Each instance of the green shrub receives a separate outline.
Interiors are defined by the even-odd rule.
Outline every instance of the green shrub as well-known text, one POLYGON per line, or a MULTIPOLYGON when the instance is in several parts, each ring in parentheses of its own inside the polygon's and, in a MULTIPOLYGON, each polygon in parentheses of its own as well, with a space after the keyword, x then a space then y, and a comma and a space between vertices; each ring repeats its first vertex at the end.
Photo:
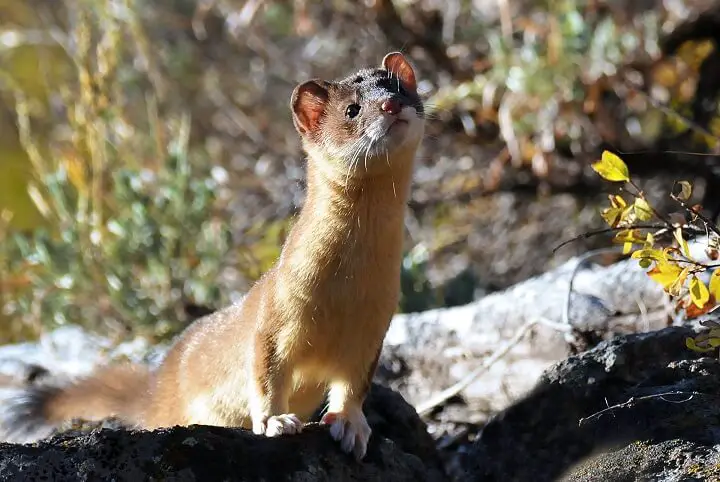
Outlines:
POLYGON ((130 332, 163 338, 174 334, 190 321, 183 308, 184 302, 211 307, 225 302, 218 288, 224 259, 231 242, 229 229, 222 213, 216 213, 216 194, 221 187, 208 168, 194 166, 180 141, 157 170, 124 167, 113 173, 104 194, 105 216, 100 226, 89 216, 83 216, 78 190, 65 165, 41 178, 44 194, 35 193, 35 199, 46 213, 56 217, 55 229, 40 228, 27 234, 16 234, 3 241, 8 273, 27 276, 30 288, 17 290, 5 307, 5 314, 20 320, 30 326, 55 326, 70 322, 96 330, 110 328, 121 334, 130 332))

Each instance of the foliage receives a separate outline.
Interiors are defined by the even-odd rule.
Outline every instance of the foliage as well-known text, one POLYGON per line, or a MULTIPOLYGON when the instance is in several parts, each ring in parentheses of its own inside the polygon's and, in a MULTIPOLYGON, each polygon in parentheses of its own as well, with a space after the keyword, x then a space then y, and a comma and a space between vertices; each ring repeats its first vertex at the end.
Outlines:
MULTIPOLYGON (((676 182, 669 196, 686 216, 675 222, 671 217, 655 210, 645 194, 631 178, 628 167, 622 159, 615 154, 605 151, 601 159, 591 166, 605 180, 621 184, 618 194, 609 195, 610 206, 603 210, 602 217, 615 232, 614 241, 623 245, 623 252, 638 260, 641 267, 647 269, 647 274, 662 287, 675 301, 676 310, 682 311, 688 319, 696 318, 717 308, 720 302, 720 262, 716 262, 720 257, 720 230, 717 225, 703 214, 701 205, 689 205, 692 194, 692 184, 687 181, 676 182), (705 259, 692 251, 688 242, 688 236, 707 235, 705 259), (702 277, 709 274, 709 282, 702 277)), ((703 321, 703 325, 711 327, 709 332, 687 340, 687 347, 697 351, 711 351, 720 345, 720 324, 710 321, 703 321)))
MULTIPOLYGON (((58 57, 47 57, 66 66, 57 91, 28 91, 11 72, 2 79, 13 94, 18 138, 32 170, 27 192, 45 222, 28 231, 5 232, 0 241, 0 294, 4 325, 0 338, 9 339, 37 334, 44 328, 71 322, 123 336, 131 333, 162 338, 173 335, 191 320, 183 308, 186 303, 213 307, 225 301, 218 287, 224 261, 231 245, 229 226, 219 202, 228 173, 208 163, 205 149, 190 146, 191 120, 187 114, 166 112, 160 122, 161 81, 149 66, 143 73, 130 69, 125 59, 143 54, 148 42, 135 17, 113 9, 109 3, 78 3, 70 30, 76 42, 58 57), (143 110, 134 109, 126 99, 131 86, 141 75, 152 87, 147 90, 143 110), (56 127, 46 122, 49 118, 57 122, 56 127), (51 109, 53 95, 56 107, 51 109)), ((5 210, 6 229, 13 214, 5 210)))
POLYGON ((689 120, 701 62, 714 48, 712 41, 688 41, 673 55, 662 55, 660 42, 663 31, 676 20, 672 12, 662 7, 633 9, 629 4, 606 5, 599 9, 597 3, 580 0, 558 0, 538 3, 513 20, 514 36, 493 28, 487 35, 487 63, 475 73, 472 79, 440 89, 432 100, 438 109, 457 109, 467 113, 466 132, 476 132, 481 125, 496 125, 503 149, 485 179, 487 188, 497 188, 508 166, 527 169, 540 179, 547 179, 560 160, 594 151, 604 142, 628 148, 651 144, 665 133, 674 134, 691 130, 699 148, 716 145, 720 129, 720 117, 715 113, 709 129, 699 129, 689 120))
POLYGON ((58 218, 55 230, 38 229, 26 235, 17 233, 3 243, 8 280, 24 279, 32 288, 12 291, 5 306, 6 315, 15 316, 30 326, 50 326, 73 322, 92 329, 110 328, 121 336, 130 332, 163 338, 175 333, 190 321, 182 308, 185 303, 215 307, 223 301, 216 282, 222 272, 222 262, 230 246, 228 225, 214 210, 218 182, 207 172, 193 166, 182 148, 170 154, 157 172, 146 169, 123 168, 114 172, 104 199, 108 208, 100 225, 83 216, 79 209, 78 191, 73 181, 73 173, 63 166, 42 180, 47 193, 37 200, 48 215, 58 218))

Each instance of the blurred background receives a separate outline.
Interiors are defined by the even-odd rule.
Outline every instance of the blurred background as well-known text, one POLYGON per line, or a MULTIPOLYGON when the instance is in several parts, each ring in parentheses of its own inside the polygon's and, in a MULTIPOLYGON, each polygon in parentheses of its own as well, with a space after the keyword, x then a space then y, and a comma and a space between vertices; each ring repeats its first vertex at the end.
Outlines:
MULTIPOLYGON (((309 0, 0 0, 0 343, 34 339, 48 329, 74 323, 120 340, 139 335, 162 342, 180 331, 195 318, 237 298, 274 262, 293 218, 303 201, 304 177, 303 157, 287 105, 294 84, 312 77, 337 78, 362 66, 376 65, 389 50, 403 50, 415 63, 431 117, 417 166, 406 224, 407 239, 401 312, 462 304, 540 273, 581 252, 610 243, 610 236, 592 236, 552 252, 561 241, 604 226, 598 209, 607 199, 608 186, 588 167, 605 148, 621 152, 635 178, 649 194, 667 192, 674 178, 692 180, 706 208, 717 216, 720 184, 718 94, 720 90, 720 11, 715 0, 335 0, 315 3, 309 0)), ((658 196, 655 206, 662 211, 664 199, 658 196)))

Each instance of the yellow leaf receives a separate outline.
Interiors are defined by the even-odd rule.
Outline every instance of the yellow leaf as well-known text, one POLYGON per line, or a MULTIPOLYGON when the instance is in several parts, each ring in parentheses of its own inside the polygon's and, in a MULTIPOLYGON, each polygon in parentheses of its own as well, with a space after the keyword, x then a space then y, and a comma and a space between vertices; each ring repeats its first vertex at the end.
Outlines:
POLYGON ((618 195, 609 195, 609 199, 611 203, 611 206, 615 208, 625 208, 627 205, 627 203, 622 196, 618 195))
POLYGON ((675 264, 670 263, 666 261, 658 261, 654 267, 647 273, 652 279, 662 285, 667 290, 677 283, 683 271, 680 267, 675 264))
POLYGON ((710 293, 714 296, 716 300, 720 300, 720 270, 718 268, 712 273, 709 285, 709 289, 710 293))
POLYGON ((678 188, 679 186, 680 190, 676 195, 677 198, 683 201, 687 201, 691 197, 692 193, 692 186, 690 182, 686 181, 679 181, 675 183, 678 188))
POLYGON ((633 206, 631 206, 627 208, 621 213, 619 224, 622 225, 632 225, 635 221, 635 219, 633 215, 634 214, 634 210, 633 206))
POLYGON ((654 246, 655 242, 655 239, 652 233, 647 233, 647 236, 645 242, 645 246, 646 248, 650 248, 654 246))
POLYGON ((601 214, 603 218, 612 228, 617 227, 629 211, 626 201, 619 195, 608 195, 611 207, 604 209, 601 214))
POLYGON ((622 243, 629 242, 639 244, 645 242, 641 235, 640 231, 636 229, 625 229, 620 231, 615 235, 614 240, 615 242, 622 243))
POLYGON ((688 258, 690 258, 690 252, 688 244, 686 240, 685 241, 682 234, 682 230, 679 226, 674 232, 674 238, 678 241, 682 254, 688 258))
POLYGON ((679 296, 682 289, 685 284, 686 280, 690 273, 690 268, 685 267, 687 268, 681 269, 680 273, 674 283, 670 285, 667 292, 673 296, 679 296))
POLYGON ((618 244, 623 244, 623 254, 627 254, 631 251, 634 244, 639 244, 643 243, 643 239, 640 236, 640 232, 635 229, 627 229, 618 232, 612 240, 613 243, 618 244))
POLYGON ((637 259, 649 259, 662 262, 667 261, 667 256, 665 252, 659 249, 655 249, 645 248, 646 249, 641 249, 634 252, 630 257, 637 259))
POLYGON ((702 281, 696 276, 692 276, 690 283, 690 293, 692 301, 698 308, 703 308, 709 299, 709 292, 703 281, 702 281))
POLYGON ((603 178, 609 181, 618 182, 625 182, 629 181, 629 171, 626 164, 616 155, 608 151, 604 151, 601 160, 592 164, 592 168, 603 178))
POLYGON ((651 208, 645 199, 641 198, 636 198, 634 205, 634 211, 638 219, 642 221, 648 221, 653 217, 653 213, 651 208))
POLYGON ((601 217, 606 221, 609 226, 614 228, 617 227, 622 217, 623 209, 619 208, 614 208, 610 207, 605 209, 601 213, 601 217))

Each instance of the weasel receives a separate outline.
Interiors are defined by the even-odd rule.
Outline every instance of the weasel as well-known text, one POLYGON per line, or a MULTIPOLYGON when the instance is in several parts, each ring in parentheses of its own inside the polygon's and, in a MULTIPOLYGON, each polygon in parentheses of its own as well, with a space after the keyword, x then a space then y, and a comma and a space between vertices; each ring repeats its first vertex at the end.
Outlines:
POLYGON ((417 91, 416 74, 408 61, 400 52, 387 53, 379 68, 366 68, 338 81, 311 80, 295 86, 290 103, 293 121, 307 156, 307 198, 274 266, 253 285, 242 301, 197 320, 179 336, 156 371, 133 365, 109 365, 84 378, 65 384, 41 384, 27 388, 0 412, 0 433, 8 441, 29 441, 48 436, 60 422, 78 418, 94 421, 114 416, 143 429, 198 424, 251 428, 254 433, 269 436, 298 433, 327 395, 327 407, 321 422, 330 425, 330 435, 359 460, 364 457, 371 432, 362 410, 384 338, 398 301, 405 208, 410 187, 414 158, 424 132, 424 108, 417 91))

